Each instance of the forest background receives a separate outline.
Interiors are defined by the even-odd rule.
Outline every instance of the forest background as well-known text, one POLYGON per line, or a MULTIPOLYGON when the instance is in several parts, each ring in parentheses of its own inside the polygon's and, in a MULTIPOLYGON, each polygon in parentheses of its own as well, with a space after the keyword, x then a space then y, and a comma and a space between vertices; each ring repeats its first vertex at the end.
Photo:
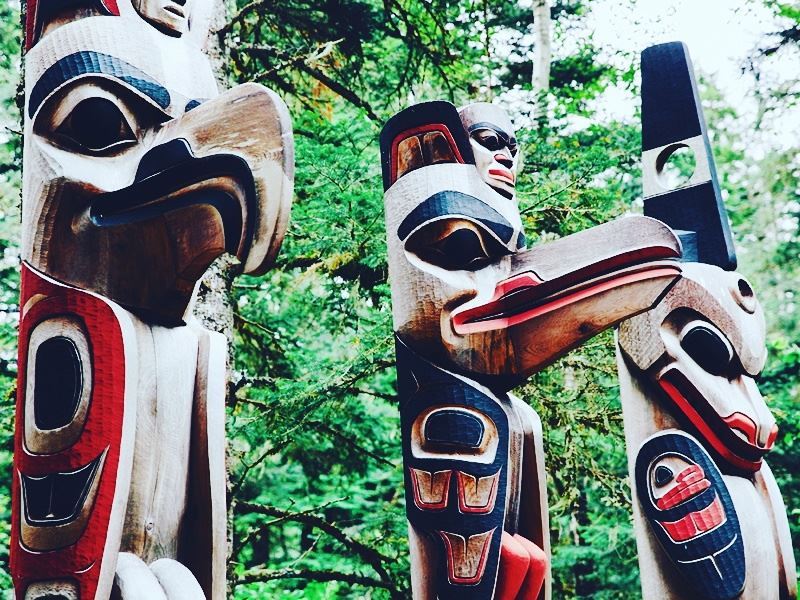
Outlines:
MULTIPOLYGON (((293 114, 297 155, 296 196, 291 226, 276 268, 263 279, 239 278, 226 288, 224 276, 208 280, 203 291, 230 299, 209 319, 227 330, 233 341, 228 407, 231 550, 229 578, 233 598, 404 598, 409 596, 407 546, 381 184, 377 138, 383 121, 412 102, 446 98, 459 105, 475 99, 504 103, 517 122, 525 164, 518 195, 530 242, 565 235, 641 209, 640 130, 635 105, 638 87, 638 49, 610 48, 597 43, 591 23, 635 18, 657 3, 631 0, 556 0, 550 5, 552 57, 540 47, 543 33, 534 29, 532 1, 485 0, 228 0, 218 37, 221 74, 228 85, 255 80, 278 90, 293 114), (627 115, 608 110, 614 99, 635 107, 627 115)), ((744 24, 758 17, 762 32, 741 61, 737 82, 741 98, 732 100, 713 78, 703 77, 704 56, 694 54, 725 199, 735 233, 741 272, 750 278, 764 305, 769 327, 769 364, 758 382, 781 426, 776 448, 769 457, 787 503, 795 550, 800 549, 800 420, 797 416, 800 363, 800 161, 796 147, 800 120, 800 9, 796 2, 772 0, 703 2, 704 12, 718 5, 744 24)), ((612 335, 609 331, 576 350, 516 391, 541 414, 546 440, 555 598, 637 598, 639 586, 612 335)), ((16 100, 20 74, 20 8, 11 1, 0 4, 0 224, 0 590, 10 590, 8 556, 18 288, 21 137, 16 100)), ((677 10, 691 10, 700 3, 677 1, 677 10)), ((714 20, 705 24, 713 37, 714 20)))

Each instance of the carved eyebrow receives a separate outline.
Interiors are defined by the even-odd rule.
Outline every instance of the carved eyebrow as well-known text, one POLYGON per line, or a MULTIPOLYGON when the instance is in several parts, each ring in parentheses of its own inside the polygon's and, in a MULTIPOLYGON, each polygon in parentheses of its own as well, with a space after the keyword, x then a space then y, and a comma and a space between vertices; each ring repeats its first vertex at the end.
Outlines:
POLYGON ((53 92, 66 83, 85 75, 94 74, 106 75, 120 80, 147 96, 163 109, 169 107, 171 100, 169 91, 151 77, 132 65, 116 57, 107 54, 91 51, 81 51, 63 57, 45 70, 30 92, 28 109, 29 117, 33 116, 41 105, 53 92))
POLYGON ((515 230, 509 221, 501 214, 475 197, 456 191, 443 191, 435 194, 415 207, 402 222, 397 231, 398 237, 403 241, 420 226, 435 219, 445 217, 463 217, 480 222, 506 245, 510 244, 514 236, 515 230))

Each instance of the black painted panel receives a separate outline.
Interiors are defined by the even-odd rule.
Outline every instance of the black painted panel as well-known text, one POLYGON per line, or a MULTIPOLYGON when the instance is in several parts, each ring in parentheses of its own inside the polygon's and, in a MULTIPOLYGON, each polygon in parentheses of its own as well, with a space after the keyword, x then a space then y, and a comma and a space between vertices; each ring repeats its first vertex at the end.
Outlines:
MULTIPOLYGON (((684 580, 688 597, 692 596, 709 600, 731 600, 739 596, 745 585, 746 569, 743 542, 738 518, 731 496, 718 468, 696 440, 688 435, 668 432, 655 435, 643 444, 636 459, 635 472, 637 494, 642 508, 654 534, 684 580), (649 467, 662 456, 678 456, 701 467, 710 487, 677 505, 663 510, 659 509, 651 499, 648 478, 649 467), (717 499, 722 505, 725 520, 716 528, 683 542, 674 542, 667 534, 661 524, 675 522, 708 508, 717 499)), ((654 473, 660 481, 666 482, 670 480, 663 471, 654 473)))
POLYGON ((435 572, 437 596, 440 600, 480 600, 492 598, 499 564, 500 544, 505 519, 506 499, 508 492, 509 428, 508 420, 500 400, 489 395, 441 369, 411 351, 398 337, 396 343, 398 378, 400 385, 402 439, 405 473, 406 509, 409 521, 442 551, 442 562, 435 572), (410 443, 413 423, 423 411, 442 405, 468 408, 481 412, 494 422, 499 436, 496 454, 492 463, 477 463, 446 456, 419 458, 412 455, 410 443), (451 477, 448 506, 432 511, 421 510, 415 504, 409 467, 430 472, 461 471, 476 477, 486 477, 500 473, 496 501, 492 511, 485 514, 467 514, 459 512, 456 488, 456 477, 451 477), (448 581, 442 540, 437 532, 444 531, 466 537, 483 533, 494 529, 483 578, 473 585, 453 584, 448 581))
POLYGON ((478 418, 468 413, 454 410, 441 410, 430 415, 427 420, 424 432, 425 437, 428 442, 451 445, 464 448, 472 449, 480 447, 484 433, 484 426, 478 418))
POLYGON ((662 221, 673 229, 696 233, 696 250, 690 246, 683 259, 716 265, 727 270, 736 270, 736 256, 729 223, 722 198, 691 60, 684 43, 675 42, 649 47, 642 52, 642 149, 646 151, 703 135, 705 152, 710 170, 710 182, 676 190, 644 200, 644 214, 662 221))

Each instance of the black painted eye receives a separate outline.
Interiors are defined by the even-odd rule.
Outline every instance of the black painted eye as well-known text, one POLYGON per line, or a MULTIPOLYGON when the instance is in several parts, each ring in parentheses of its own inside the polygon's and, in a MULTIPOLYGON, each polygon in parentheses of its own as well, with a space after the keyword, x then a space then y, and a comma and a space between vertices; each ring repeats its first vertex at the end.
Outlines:
POLYGON ((714 375, 723 375, 728 371, 733 355, 729 343, 710 327, 702 324, 690 324, 681 336, 680 345, 698 365, 708 372, 714 375))
POLYGON ((479 130, 474 133, 474 139, 481 145, 491 151, 497 151, 501 149, 504 144, 498 135, 494 132, 490 130, 479 130))
POLYGON ((83 100, 77 104, 69 115, 56 130, 57 134, 69 144, 74 145, 80 151, 91 153, 102 153, 134 144, 137 140, 127 120, 118 106, 110 100, 102 97, 96 97, 83 100))
POLYGON ((416 233, 408 242, 407 248, 416 254, 423 260, 438 267, 450 270, 465 270, 474 271, 484 267, 504 254, 508 254, 508 250, 490 236, 481 234, 477 226, 471 223, 459 226, 449 226, 441 221, 432 224, 416 233), (447 229, 443 235, 435 235, 443 228, 447 229))
POLYGON ((672 470, 667 467, 663 465, 659 465, 655 471, 655 475, 654 479, 657 486, 662 487, 666 485, 672 481, 674 477, 672 470))

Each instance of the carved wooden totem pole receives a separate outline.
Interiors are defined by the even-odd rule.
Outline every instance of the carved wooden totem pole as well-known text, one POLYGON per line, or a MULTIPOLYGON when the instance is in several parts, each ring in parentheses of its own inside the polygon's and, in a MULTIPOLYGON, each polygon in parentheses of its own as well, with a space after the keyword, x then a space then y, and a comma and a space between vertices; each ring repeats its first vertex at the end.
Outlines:
POLYGON ((209 62, 202 51, 211 0, 118 0, 33 1, 28 2, 20 350, 13 489, 11 567, 18 599, 220 599, 225 597, 226 515, 224 447, 225 339, 204 329, 190 315, 195 286, 211 262, 226 251, 238 256, 248 273, 264 273, 280 246, 289 213, 293 181, 293 145, 290 120, 282 100, 260 85, 244 84, 219 95, 209 62))
POLYGON ((549 597, 549 534, 542 437, 539 418, 529 406, 507 393, 512 387, 596 333, 653 306, 679 274, 679 243, 667 226, 646 217, 629 217, 527 250, 514 191, 518 153, 512 125, 502 109, 482 102, 458 110, 448 102, 431 102, 407 108, 387 122, 381 136, 390 275, 396 343, 406 492, 414 598, 532 599, 549 597))
POLYGON ((622 323, 618 335, 618 361, 630 473, 634 488, 634 518, 644 599, 795 599, 797 578, 784 503, 772 474, 762 457, 773 447, 778 427, 753 379, 762 371, 766 357, 764 316, 749 282, 735 272, 735 255, 689 55, 683 43, 671 43, 648 48, 642 55, 644 214, 659 218, 678 231, 684 250, 683 274, 654 309, 622 323), (675 191, 663 186, 661 173, 671 153, 681 146, 693 149, 696 160, 694 175, 675 191))

